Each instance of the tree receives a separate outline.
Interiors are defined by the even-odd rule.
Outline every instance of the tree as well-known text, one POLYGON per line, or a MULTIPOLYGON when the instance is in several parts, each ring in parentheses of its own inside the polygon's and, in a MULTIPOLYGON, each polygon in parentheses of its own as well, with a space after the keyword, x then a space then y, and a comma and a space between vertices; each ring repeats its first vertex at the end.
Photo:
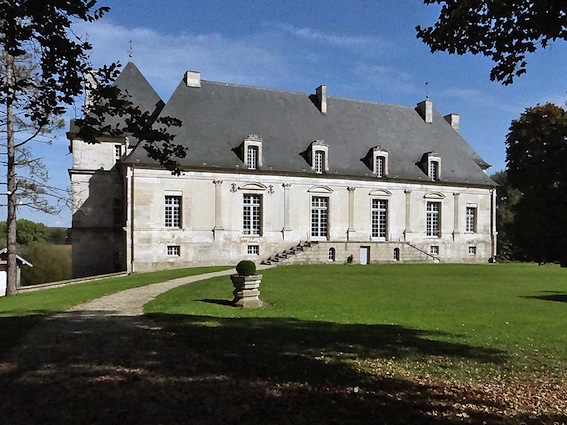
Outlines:
POLYGON ((559 261, 563 266, 567 266, 567 228, 564 223, 567 206, 567 125, 567 112, 561 107, 549 103, 526 109, 519 119, 513 121, 506 140, 507 175, 510 185, 519 190, 522 195, 515 208, 515 216, 512 235, 514 244, 521 250, 526 258, 541 263, 559 261))
POLYGON ((170 126, 180 125, 179 121, 166 117, 156 120, 134 106, 112 83, 118 72, 119 64, 114 64, 95 71, 89 62, 88 53, 93 47, 72 32, 72 21, 93 22, 109 11, 108 7, 96 7, 96 0, 5 0, 0 2, 0 50, 4 63, 3 71, 0 76, 0 103, 6 140, 7 190, 7 295, 16 292, 16 209, 24 193, 37 194, 42 190, 37 179, 30 185, 18 184, 17 166, 26 164, 34 170, 40 170, 39 163, 16 137, 19 125, 26 124, 25 140, 30 141, 45 133, 83 92, 86 76, 95 76, 96 83, 89 86, 92 101, 89 109, 84 111, 80 134, 88 142, 96 143, 99 135, 107 133, 114 135, 126 132, 139 139, 151 156, 176 174, 181 172, 175 157, 183 157, 186 151, 173 143, 174 136, 167 131, 170 126), (111 127, 104 124, 108 116, 125 117, 123 121, 111 127))
POLYGON ((424 0, 424 4, 443 4, 438 20, 433 27, 424 28, 417 26, 417 37, 422 39, 430 48, 432 52, 441 51, 462 55, 468 52, 490 57, 496 64, 491 71, 490 78, 510 85, 515 78, 526 72, 526 54, 535 52, 539 47, 546 48, 555 40, 567 40, 567 1, 561 0, 424 0))
POLYGON ((497 257, 498 261, 502 261, 519 260, 523 259, 522 255, 513 243, 512 233, 513 233, 513 226, 515 218, 515 209, 522 195, 520 191, 510 185, 506 171, 500 171, 491 175, 490 178, 499 185, 497 192, 497 201, 496 220, 498 228, 497 240, 498 252, 497 257))

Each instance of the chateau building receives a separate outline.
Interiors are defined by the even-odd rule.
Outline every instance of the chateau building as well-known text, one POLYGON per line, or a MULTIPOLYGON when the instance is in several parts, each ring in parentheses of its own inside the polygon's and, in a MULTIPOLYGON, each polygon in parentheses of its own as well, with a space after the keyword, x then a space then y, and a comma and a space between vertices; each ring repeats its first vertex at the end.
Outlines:
POLYGON ((148 157, 142 143, 127 137, 102 139, 99 144, 90 145, 77 138, 73 124, 69 134, 73 163, 70 173, 73 196, 73 260, 75 277, 126 270, 131 272, 198 265, 233 264, 242 259, 271 262, 340 262, 369 263, 392 262, 487 262, 495 256, 495 183, 484 173, 488 166, 459 134, 459 115, 440 116, 429 98, 412 107, 350 100, 328 96, 326 86, 320 86, 309 94, 205 81, 198 72, 188 71, 167 103, 163 102, 137 68, 131 61, 115 83, 128 92, 133 102, 152 114, 181 118, 183 127, 172 129, 177 141, 188 148, 188 156, 180 161, 184 172, 176 177, 148 157))

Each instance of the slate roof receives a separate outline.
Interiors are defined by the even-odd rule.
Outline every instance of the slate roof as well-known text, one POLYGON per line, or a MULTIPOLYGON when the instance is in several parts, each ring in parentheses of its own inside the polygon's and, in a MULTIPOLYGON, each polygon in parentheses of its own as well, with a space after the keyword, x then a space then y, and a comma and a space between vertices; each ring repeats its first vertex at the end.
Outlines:
MULTIPOLYGON (((144 112, 150 112, 155 119, 162 110, 165 104, 164 102, 134 63, 129 61, 113 84, 121 89, 123 93, 127 94, 129 99, 133 104, 138 106, 144 112)), ((116 116, 114 117, 109 117, 106 122, 110 124, 115 124, 122 121, 121 117, 116 116)), ((73 120, 71 126, 70 133, 74 133, 78 130, 73 120)), ((130 138, 130 144, 134 145, 138 142, 130 138)))
MULTIPOLYGON (((315 173, 303 154, 314 140, 324 140, 329 148, 329 170, 325 176, 375 178, 363 159, 371 148, 380 145, 388 152, 388 180, 429 181, 419 164, 425 152, 435 152, 441 156, 441 182, 476 185, 495 185, 479 165, 486 165, 470 146, 436 110, 433 114, 433 123, 427 124, 414 107, 394 105, 327 97, 327 115, 320 113, 315 95, 200 80, 201 88, 188 87, 182 80, 162 111, 161 115, 177 117, 183 121, 182 127, 174 129, 175 141, 188 147, 188 156, 179 163, 188 169, 217 169, 243 172, 244 165, 236 150, 248 135, 255 134, 262 138, 263 160, 262 172, 302 175, 315 173)), ((139 145, 124 162, 149 166, 154 164, 139 145)))

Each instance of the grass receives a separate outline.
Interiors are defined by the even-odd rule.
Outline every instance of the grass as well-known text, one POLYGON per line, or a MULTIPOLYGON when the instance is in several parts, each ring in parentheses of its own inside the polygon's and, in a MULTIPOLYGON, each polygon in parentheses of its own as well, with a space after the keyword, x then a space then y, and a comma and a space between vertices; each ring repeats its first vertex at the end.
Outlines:
POLYGON ((50 314, 63 311, 75 305, 109 294, 128 289, 147 285, 177 278, 228 269, 230 267, 198 267, 134 274, 127 276, 103 279, 97 281, 19 294, 0 298, 0 320, 2 324, 0 328, 0 353, 4 353, 6 349, 21 339, 27 330, 43 317, 50 314))
POLYGON ((332 358, 343 357, 368 370, 377 368, 397 373, 416 373, 460 379, 485 378, 489 375, 532 373, 560 374, 567 369, 567 313, 567 270, 552 266, 541 267, 523 264, 488 265, 378 265, 364 266, 342 265, 291 266, 265 270, 260 296, 270 306, 256 311, 229 307, 232 287, 227 277, 212 279, 176 289, 160 296, 146 306, 146 312, 174 322, 176 326, 198 326, 210 329, 228 328, 239 329, 242 338, 256 338, 250 329, 265 336, 265 345, 285 345, 303 328, 303 338, 312 339, 311 346, 322 352, 333 352, 332 358))

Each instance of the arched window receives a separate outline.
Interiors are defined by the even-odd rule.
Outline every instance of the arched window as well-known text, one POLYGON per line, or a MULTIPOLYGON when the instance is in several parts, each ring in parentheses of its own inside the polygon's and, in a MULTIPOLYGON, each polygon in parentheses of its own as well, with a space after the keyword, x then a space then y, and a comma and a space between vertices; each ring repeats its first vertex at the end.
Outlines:
POLYGON ((398 248, 394 248, 393 253, 393 259, 396 261, 400 261, 400 249, 398 248))
POLYGON ((328 252, 328 260, 334 262, 336 257, 336 252, 335 248, 331 247, 328 252))

